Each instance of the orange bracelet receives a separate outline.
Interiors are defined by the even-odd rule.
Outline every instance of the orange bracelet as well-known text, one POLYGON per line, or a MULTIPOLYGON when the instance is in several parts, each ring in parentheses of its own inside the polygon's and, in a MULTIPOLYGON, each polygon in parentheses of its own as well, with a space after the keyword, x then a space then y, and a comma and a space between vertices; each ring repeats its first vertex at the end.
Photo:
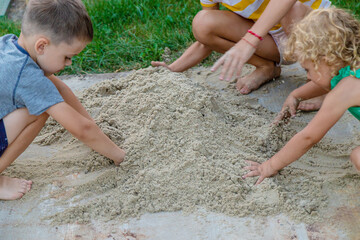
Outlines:
POLYGON ((246 42, 255 49, 258 48, 256 46, 243 37, 241 40, 244 40, 246 42))

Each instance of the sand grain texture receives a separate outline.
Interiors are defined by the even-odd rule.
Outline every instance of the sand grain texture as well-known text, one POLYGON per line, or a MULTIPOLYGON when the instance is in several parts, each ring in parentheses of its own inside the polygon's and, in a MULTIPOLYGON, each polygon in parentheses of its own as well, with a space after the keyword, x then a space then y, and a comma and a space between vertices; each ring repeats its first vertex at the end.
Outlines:
POLYGON ((79 98, 101 128, 113 141, 126 150, 127 154, 126 159, 119 167, 115 167, 108 159, 92 151, 75 139, 53 120, 49 121, 36 140, 38 144, 54 146, 60 149, 52 159, 33 162, 27 165, 14 163, 5 174, 31 178, 36 184, 26 198, 34 197, 45 189, 51 189, 50 193, 42 198, 52 200, 61 211, 47 216, 54 224, 67 223, 86 223, 94 219, 105 221, 116 219, 125 220, 131 217, 138 217, 145 213, 181 210, 188 214, 200 208, 233 216, 264 216, 285 213, 293 219, 310 223, 321 219, 329 201, 325 190, 340 188, 345 185, 357 184, 359 180, 348 160, 348 155, 358 140, 350 139, 348 143, 335 144, 326 138, 301 159, 285 169, 273 178, 267 179, 258 187, 254 187, 255 178, 243 180, 245 160, 264 161, 275 153, 305 124, 292 119, 292 124, 277 126, 270 125, 275 115, 257 103, 256 99, 238 94, 232 83, 219 82, 207 71, 172 73, 164 68, 150 68, 139 70, 121 79, 101 82, 78 94, 79 98))

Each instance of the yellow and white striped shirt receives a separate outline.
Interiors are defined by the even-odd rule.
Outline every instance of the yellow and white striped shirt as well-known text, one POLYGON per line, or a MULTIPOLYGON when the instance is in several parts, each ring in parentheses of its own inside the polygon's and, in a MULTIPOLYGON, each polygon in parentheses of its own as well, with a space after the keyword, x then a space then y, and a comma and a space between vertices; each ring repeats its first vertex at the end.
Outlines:
MULTIPOLYGON (((204 7, 211 7, 216 6, 219 2, 225 7, 237 14, 247 19, 252 19, 250 20, 256 21, 261 15, 265 9, 268 4, 270 0, 200 0, 201 5, 204 7)), ((328 8, 332 3, 328 0, 301 0, 299 1, 309 6, 314 9, 323 8, 328 8)), ((275 32, 282 26, 279 24, 275 26, 275 27, 271 29, 271 32, 275 32)))

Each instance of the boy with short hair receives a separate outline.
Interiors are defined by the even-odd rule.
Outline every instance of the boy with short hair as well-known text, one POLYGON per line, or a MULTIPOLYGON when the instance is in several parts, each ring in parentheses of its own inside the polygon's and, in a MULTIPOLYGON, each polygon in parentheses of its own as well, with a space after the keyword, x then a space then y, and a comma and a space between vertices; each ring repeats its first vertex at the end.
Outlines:
MULTIPOLYGON (((126 153, 114 143, 100 130, 70 89, 59 79, 53 75, 72 63, 71 58, 80 53, 93 38, 93 30, 91 21, 81 0, 30 0, 23 18, 21 32, 19 38, 11 34, 0 37, 0 134, 0 173, 4 171, 32 142, 44 125, 50 115, 74 136, 96 151, 113 160, 116 165, 120 164, 124 159, 126 153)), ((0 176, 0 200, 11 200, 21 198, 31 187, 32 182, 27 180, 0 176)))

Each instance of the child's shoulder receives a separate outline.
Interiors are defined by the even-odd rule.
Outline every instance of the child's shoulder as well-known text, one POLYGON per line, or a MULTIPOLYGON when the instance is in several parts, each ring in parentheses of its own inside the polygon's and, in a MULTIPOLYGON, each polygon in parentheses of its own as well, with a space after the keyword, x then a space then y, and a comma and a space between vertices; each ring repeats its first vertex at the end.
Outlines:
POLYGON ((345 82, 349 82, 347 81, 350 80, 360 79, 360 68, 358 69, 352 69, 349 65, 345 67, 344 67, 339 70, 338 74, 331 79, 331 90, 341 82, 341 85, 346 84, 345 82))
POLYGON ((0 70, 1 74, 0 79, 5 78, 7 82, 8 81, 13 77, 18 75, 18 73, 23 66, 24 65, 24 61, 26 57, 24 58, 22 53, 17 49, 14 43, 17 39, 16 35, 9 34, 0 37, 0 70))
POLYGON ((0 36, 0 47, 2 48, 6 46, 8 46, 15 40, 17 40, 17 36, 13 34, 5 34, 7 35, 0 36))
MULTIPOLYGON (((360 100, 358 96, 360 96, 360 69, 352 70, 350 66, 346 66, 340 70, 338 75, 334 77, 331 81, 331 88, 332 90, 325 99, 324 101, 328 99, 329 100, 333 100, 337 106, 344 106, 348 108, 355 106, 360 106, 360 100)), ((358 116, 355 117, 359 119, 358 116)))
POLYGON ((12 34, 6 34, 8 35, 1 36, 0 39, 0 51, 1 57, 2 59, 6 59, 6 61, 10 61, 7 65, 11 65, 11 59, 16 59, 22 56, 24 53, 25 52, 21 51, 17 45, 17 41, 18 39, 16 35, 12 34))

